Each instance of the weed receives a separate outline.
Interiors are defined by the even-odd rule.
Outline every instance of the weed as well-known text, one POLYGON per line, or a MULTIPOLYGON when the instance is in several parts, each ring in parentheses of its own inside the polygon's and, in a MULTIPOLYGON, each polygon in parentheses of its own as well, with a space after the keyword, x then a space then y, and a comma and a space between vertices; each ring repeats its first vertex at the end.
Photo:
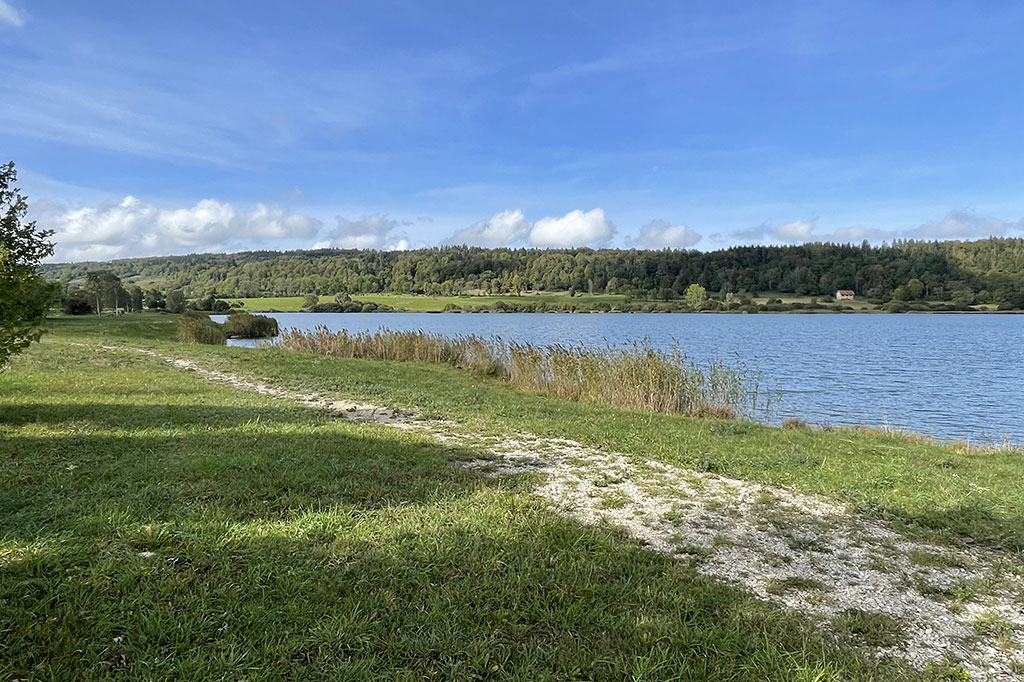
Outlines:
POLYGON ((792 591, 808 591, 813 590, 818 591, 826 589, 826 585, 817 580, 800 576, 791 576, 781 579, 770 578, 766 587, 766 592, 777 596, 786 594, 792 591))
POLYGON ((899 620, 889 615, 857 609, 847 609, 833 618, 832 623, 833 627, 839 635, 869 647, 879 648, 896 646, 906 640, 905 628, 899 620))

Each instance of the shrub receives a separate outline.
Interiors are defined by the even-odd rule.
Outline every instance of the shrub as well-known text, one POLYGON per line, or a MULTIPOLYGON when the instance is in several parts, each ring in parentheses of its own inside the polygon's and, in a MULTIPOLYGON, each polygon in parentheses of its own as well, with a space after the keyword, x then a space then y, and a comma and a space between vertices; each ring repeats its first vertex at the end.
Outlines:
POLYGON ((226 334, 223 326, 212 321, 207 314, 188 312, 178 318, 178 340, 184 343, 222 345, 226 342, 226 334))
POLYGON ((277 321, 273 318, 262 315, 256 315, 246 312, 235 312, 228 316, 226 323, 226 332, 228 336, 240 338, 271 338, 278 335, 279 329, 277 321))
POLYGON ((61 309, 64 314, 73 315, 86 315, 94 312, 92 305, 82 293, 78 292, 63 295, 61 302, 61 309))

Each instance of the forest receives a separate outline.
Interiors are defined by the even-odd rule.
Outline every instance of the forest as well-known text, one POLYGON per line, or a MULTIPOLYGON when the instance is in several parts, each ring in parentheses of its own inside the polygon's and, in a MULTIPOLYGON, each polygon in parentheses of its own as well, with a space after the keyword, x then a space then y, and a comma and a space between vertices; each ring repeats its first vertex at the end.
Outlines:
POLYGON ((898 241, 880 246, 820 243, 791 246, 740 246, 709 252, 691 250, 551 249, 490 249, 456 246, 393 252, 330 249, 282 252, 266 251, 123 259, 102 263, 90 262, 43 265, 43 275, 68 287, 85 282, 92 272, 108 272, 139 287, 157 287, 167 292, 180 291, 189 298, 205 296, 244 297, 350 293, 391 293, 451 296, 469 293, 512 294, 527 291, 560 291, 617 294, 664 301, 682 298, 690 284, 698 284, 710 292, 754 295, 764 292, 810 296, 831 296, 839 289, 852 289, 860 298, 947 301, 963 305, 994 303, 1010 308, 1024 307, 1024 238, 992 238, 975 241, 898 241))

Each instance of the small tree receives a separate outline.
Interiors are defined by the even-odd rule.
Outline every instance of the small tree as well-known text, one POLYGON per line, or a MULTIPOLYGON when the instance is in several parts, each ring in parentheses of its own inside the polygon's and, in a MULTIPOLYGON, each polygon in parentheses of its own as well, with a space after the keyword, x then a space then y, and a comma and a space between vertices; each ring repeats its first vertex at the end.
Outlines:
POLYGON ((303 307, 307 309, 313 308, 319 304, 319 295, 311 293, 304 296, 303 301, 303 307))
POLYGON ((164 308, 166 304, 163 293, 162 291, 156 288, 151 288, 146 292, 145 299, 145 304, 147 308, 154 310, 164 308))
POLYGON ((180 290, 173 290, 168 293, 166 299, 165 308, 168 312, 175 313, 182 313, 185 309, 185 298, 183 292, 180 290))
POLYGON ((58 293, 58 287, 45 281, 36 269, 43 259, 53 254, 54 245, 49 240, 53 230, 38 230, 35 221, 23 222, 27 212, 27 200, 14 185, 17 179, 14 162, 0 166, 0 369, 8 364, 11 355, 21 351, 42 335, 45 316, 58 293))
POLYGON ((694 310, 698 310, 707 302, 707 292, 705 287, 695 283, 688 286, 684 294, 685 301, 690 308, 694 310))

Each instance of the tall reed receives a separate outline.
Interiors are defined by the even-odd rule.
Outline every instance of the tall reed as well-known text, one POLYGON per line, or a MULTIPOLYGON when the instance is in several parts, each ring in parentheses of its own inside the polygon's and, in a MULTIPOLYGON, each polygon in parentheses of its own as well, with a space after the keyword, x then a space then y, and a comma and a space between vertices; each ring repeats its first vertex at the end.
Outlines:
POLYGON ((546 346, 469 336, 449 338, 422 332, 404 332, 382 329, 374 333, 366 332, 331 331, 322 325, 309 333, 291 329, 284 332, 279 345, 285 349, 329 356, 446 364, 478 374, 497 377, 516 388, 573 401, 604 403, 635 410, 727 418, 751 417, 759 407, 760 393, 757 385, 745 382, 738 373, 718 362, 701 369, 677 349, 667 352, 652 348, 645 342, 625 348, 592 349, 581 346, 550 345, 546 346))
POLYGON ((226 333, 223 325, 213 322, 207 314, 195 312, 186 312, 178 316, 178 340, 185 343, 223 345, 226 341, 226 333))

